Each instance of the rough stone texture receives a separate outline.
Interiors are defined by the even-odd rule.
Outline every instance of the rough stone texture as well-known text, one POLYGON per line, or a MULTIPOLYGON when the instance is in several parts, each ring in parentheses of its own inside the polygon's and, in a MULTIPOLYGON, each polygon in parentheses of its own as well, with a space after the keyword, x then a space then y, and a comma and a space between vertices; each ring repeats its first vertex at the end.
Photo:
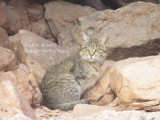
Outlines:
POLYGON ((9 21, 10 24, 8 33, 9 35, 13 35, 17 33, 18 33, 19 29, 22 28, 22 21, 20 16, 19 11, 18 12, 16 8, 15 10, 15 8, 11 6, 7 6, 8 11, 9 21))
POLYGON ((10 6, 5 6, 7 5, 3 2, 0 2, 0 18, 1 18, 0 22, 0 26, 4 28, 10 36, 11 35, 18 33, 18 30, 22 27, 22 23, 19 13, 15 8, 10 6))
POLYGON ((50 29, 49 29, 47 24, 45 20, 44 19, 40 19, 40 20, 36 22, 32 22, 32 32, 36 33, 44 38, 48 39, 46 38, 52 38, 52 35, 50 29))
POLYGON ((45 13, 45 17, 52 31, 52 34, 55 36, 59 33, 67 26, 73 23, 74 20, 78 17, 85 16, 91 14, 96 11, 93 8, 89 7, 83 7, 79 5, 72 4, 67 2, 61 1, 51 1, 53 2, 46 3, 44 6, 46 10, 45 13))
POLYGON ((14 108, 4 108, 0 107, 0 120, 32 120, 32 119, 26 116, 22 113, 23 112, 18 109, 14 108))
POLYGON ((15 53, 20 62, 24 63, 31 71, 34 75, 38 83, 40 83, 44 74, 45 74, 46 70, 49 66, 57 63, 69 56, 71 53, 76 51, 77 50, 77 46, 76 49, 73 47, 69 49, 62 48, 54 43, 44 39, 41 37, 35 34, 28 31, 22 30, 19 34, 12 36, 9 39, 10 44, 9 46, 15 53))
POLYGON ((159 101, 160 97, 160 56, 149 56, 151 57, 137 58, 132 58, 120 61, 119 61, 111 67, 111 68, 108 72, 108 76, 107 76, 110 82, 110 86, 111 88, 118 97, 120 98, 121 102, 122 103, 127 104, 134 103, 131 106, 139 108, 143 108, 155 105, 159 105, 159 102, 158 103, 154 100, 158 100, 159 101), (152 104, 150 103, 151 101, 152 103, 152 104), (138 103, 139 101, 139 105, 138 103))
POLYGON ((0 71, 7 71, 13 69, 16 65, 16 58, 14 53, 12 53, 14 52, 10 50, 2 47, 0 47, 0 71))
POLYGON ((76 105, 73 111, 74 112, 64 112, 56 110, 54 111, 48 110, 47 108, 43 107, 39 108, 35 110, 35 113, 38 119, 41 120, 47 119, 47 120, 51 119, 58 120, 154 120, 159 120, 160 116, 160 112, 155 112, 149 113, 151 112, 137 111, 116 111, 111 109, 113 108, 109 108, 105 106, 99 106, 91 105, 80 104, 76 105))
POLYGON ((25 9, 19 9, 20 16, 22 21, 22 29, 23 29, 27 30, 32 31, 31 21, 30 20, 28 16, 27 10, 25 9))
POLYGON ((28 15, 31 21, 34 22, 35 22, 42 18, 44 14, 43 11, 43 6, 39 4, 34 4, 32 5, 27 9, 28 15))
POLYGON ((8 11, 5 3, 1 1, 0 2, 0 19, 1 17, 0 22, 0 27, 2 27, 6 29, 9 27, 9 20, 8 11))
POLYGON ((112 102, 115 98, 115 96, 113 92, 110 88, 110 82, 108 78, 107 77, 109 66, 113 65, 116 62, 111 61, 107 61, 107 59, 104 63, 104 64, 101 68, 102 78, 100 78, 100 79, 96 84, 96 85, 91 88, 85 93, 84 98, 88 100, 90 100, 88 101, 92 104, 101 105, 106 105, 112 102))
POLYGON ((30 106, 28 102, 23 94, 23 93, 20 92, 14 83, 14 82, 16 78, 16 77, 13 72, 7 72, 5 73, 0 73, 0 106, 3 108, 12 108, 17 109, 23 112, 23 114, 33 119, 35 119, 36 118, 34 114, 33 110, 30 106))
POLYGON ((6 30, 0 27, 0 47, 5 47, 8 43, 8 36, 6 31, 4 31, 6 30))
MULTIPOLYGON (((65 46, 72 43, 72 46, 74 46, 74 43, 80 43, 83 41, 80 33, 83 31, 87 33, 92 37, 95 38, 99 38, 104 35, 108 36, 109 42, 108 40, 107 47, 111 49, 112 49, 111 53, 107 56, 113 60, 117 60, 124 59, 125 57, 118 59, 119 57, 117 53, 112 54, 112 50, 113 51, 114 51, 116 47, 118 52, 120 50, 117 48, 130 48, 136 46, 137 46, 156 40, 160 38, 160 6, 156 4, 143 2, 136 2, 128 5, 124 7, 114 10, 99 11, 85 17, 81 17, 76 21, 74 25, 68 27, 59 34, 58 38, 58 42, 61 46, 65 46)), ((126 58, 130 57, 128 53, 129 50, 126 50, 123 54, 127 53, 126 58)), ((139 51, 135 51, 138 49, 133 49, 134 53, 138 53, 135 55, 138 55, 139 51)), ((146 54, 150 51, 147 51, 146 54)), ((150 48, 149 45, 148 48, 150 48)))
POLYGON ((26 98, 28 102, 32 107, 39 106, 39 105, 41 101, 42 95, 40 91, 37 83, 33 75, 29 70, 24 64, 20 64, 20 66, 19 64, 15 70, 14 69, 14 73, 16 77, 16 78, 14 82, 20 91, 21 92, 23 93, 26 98))

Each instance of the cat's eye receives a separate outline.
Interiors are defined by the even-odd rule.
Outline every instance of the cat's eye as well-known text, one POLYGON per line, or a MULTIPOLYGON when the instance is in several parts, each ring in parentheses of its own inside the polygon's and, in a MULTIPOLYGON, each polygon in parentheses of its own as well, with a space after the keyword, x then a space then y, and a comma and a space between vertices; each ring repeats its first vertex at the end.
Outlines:
POLYGON ((83 49, 86 49, 84 50, 89 51, 88 47, 84 47, 83 49))
POLYGON ((98 48, 94 51, 98 52, 101 51, 101 50, 102 49, 98 48))

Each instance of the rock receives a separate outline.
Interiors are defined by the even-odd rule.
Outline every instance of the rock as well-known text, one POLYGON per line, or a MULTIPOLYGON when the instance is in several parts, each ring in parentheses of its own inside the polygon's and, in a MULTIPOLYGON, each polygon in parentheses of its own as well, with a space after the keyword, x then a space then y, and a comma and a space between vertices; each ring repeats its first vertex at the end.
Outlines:
POLYGON ((43 10, 43 6, 39 4, 34 4, 30 6, 27 10, 28 16, 32 22, 35 22, 42 18, 44 14, 43 10))
POLYGON ((93 1, 89 0, 82 0, 81 4, 84 6, 89 6, 94 8, 99 11, 107 9, 107 6, 104 4, 103 3, 101 0, 91 0, 93 1))
POLYGON ((9 20, 8 11, 5 3, 1 1, 0 2, 0 19, 1 17, 0 22, 0 27, 2 27, 6 29, 8 29, 9 25, 9 20))
POLYGON ((0 108, 0 119, 3 120, 12 120, 10 119, 15 120, 32 120, 32 119, 26 116, 22 113, 23 112, 15 108, 0 108))
POLYGON ((91 14, 96 11, 93 8, 89 7, 83 7, 79 5, 72 4, 67 2, 61 1, 51 1, 53 2, 46 3, 44 6, 46 11, 45 12, 45 18, 47 21, 51 29, 53 35, 55 36, 59 33, 67 26, 73 23, 74 20, 78 17, 85 16, 91 14))
POLYGON ((0 27, 0 47, 4 47, 7 46, 8 42, 8 37, 7 33, 4 29, 0 27))
POLYGON ((156 119, 158 120, 160 116, 160 113, 159 112, 147 113, 143 112, 145 111, 119 111, 115 112, 117 111, 110 109, 112 108, 108 108, 103 106, 99 107, 101 106, 94 106, 82 104, 80 105, 81 104, 77 105, 76 105, 72 113, 72 115, 75 116, 73 117, 78 119, 76 120, 130 120, 128 119, 139 120, 145 119, 149 120, 152 119, 156 119))
POLYGON ((16 78, 16 77, 13 72, 8 72, 4 73, 0 73, 0 106, 3 108, 12 108, 17 109, 23 112, 23 114, 33 119, 37 119, 36 118, 32 108, 30 106, 28 102, 23 94, 23 93, 20 92, 14 83, 14 82, 16 78))
POLYGON ((160 24, 158 22, 160 18, 159 15, 160 7, 156 4, 141 2, 135 2, 137 3, 132 3, 124 7, 118 9, 114 11, 112 10, 106 10, 106 11, 93 14, 90 16, 79 18, 80 22, 87 25, 83 26, 82 24, 82 27, 85 31, 90 27, 94 28, 96 32, 92 34, 96 37, 98 37, 98 34, 95 34, 100 32, 98 31, 101 30, 101 32, 109 37, 108 47, 125 47, 129 48, 133 46, 137 46, 147 42, 147 41, 155 39, 160 37, 158 29, 160 24), (89 24, 86 23, 92 18, 94 17, 95 23, 94 21, 89 24), (106 23, 107 25, 108 26, 104 27, 103 27, 106 23), (156 19, 152 19, 153 16, 156 19), (100 21, 104 20, 103 23, 100 21), (132 11, 133 12, 128 12, 128 11, 132 11), (154 11, 151 10, 154 9, 154 11), (158 20, 157 21, 157 22, 154 21, 158 20))
POLYGON ((10 43, 9 48, 13 50, 20 61, 21 62, 25 64, 31 71, 35 77, 39 85, 40 81, 41 83, 42 78, 49 66, 57 63, 64 59, 77 50, 77 47, 76 49, 73 47, 69 49, 66 49, 61 47, 50 41, 46 40, 39 36, 35 34, 28 31, 22 30, 21 29, 20 33, 10 37, 9 39, 10 43))
POLYGON ((41 101, 42 95, 40 91, 37 83, 34 77, 34 76, 24 64, 19 64, 21 65, 18 65, 17 69, 14 70, 14 75, 15 73, 16 78, 14 82, 19 90, 21 91, 19 92, 22 92, 26 98, 28 102, 32 107, 39 106, 41 101))
POLYGON ((46 38, 52 38, 52 35, 50 29, 49 29, 47 24, 45 20, 44 19, 40 19, 40 20, 36 22, 32 22, 32 32, 36 33, 44 38, 48 39, 46 38))
POLYGON ((99 105, 107 105, 112 102, 115 98, 115 96, 113 92, 110 88, 110 82, 108 78, 107 79, 108 69, 110 68, 107 68, 115 63, 116 62, 111 61, 107 61, 107 59, 104 63, 104 64, 101 69, 101 72, 103 75, 97 83, 85 93, 84 98, 88 100, 90 100, 88 101, 92 104, 99 105))
POLYGON ((23 28, 22 27, 22 22, 19 12, 18 12, 16 8, 15 10, 15 8, 11 6, 7 6, 9 19, 10 26, 9 27, 8 33, 9 35, 13 35, 17 33, 18 33, 19 29, 23 28))
POLYGON ((160 116, 160 112, 153 112, 135 111, 137 110, 131 111, 116 111, 112 108, 110 108, 106 106, 99 106, 83 104, 77 104, 73 110, 73 111, 66 112, 57 110, 51 110, 53 111, 46 109, 48 108, 41 107, 36 109, 35 112, 36 115, 39 120, 47 119, 64 120, 151 120, 153 119, 158 120, 160 116))
POLYGON ((16 65, 16 58, 14 53, 12 53, 14 52, 6 48, 0 47, 0 71, 7 71, 13 69, 16 65))
POLYGON ((0 18, 1 18, 0 22, 0 26, 4 28, 10 36, 11 35, 18 33, 18 30, 22 27, 22 23, 19 13, 15 8, 10 6, 5 6, 7 5, 3 2, 0 2, 0 18))
POLYGON ((22 29, 23 29, 27 30, 32 31, 32 27, 31 22, 28 16, 27 10, 25 9, 19 9, 20 17, 21 15, 22 25, 22 29))
MULTIPOLYGON (((146 102, 150 101, 159 100, 160 98, 160 67, 159 69, 160 61, 160 56, 149 56, 151 57, 136 58, 132 58, 120 61, 119 61, 111 67, 112 68, 108 71, 108 75, 107 78, 109 79, 111 88, 114 92, 120 99, 122 104, 124 104, 128 105, 132 103, 136 102, 137 107, 141 108, 142 109, 149 106, 147 106, 147 105, 151 106, 149 103, 146 102), (137 102, 143 104, 138 106, 137 102)), ((152 106, 154 105, 154 106, 157 105, 157 102, 152 102, 152 106)))
POLYGON ((64 30, 58 35, 58 43, 61 43, 62 46, 67 46, 68 43, 75 43, 71 45, 73 46, 77 44, 77 43, 81 43, 83 40, 80 34, 82 30, 83 31, 85 32, 89 35, 94 38, 99 38, 105 35, 108 36, 109 42, 106 44, 108 48, 112 49, 107 59, 114 60, 119 60, 127 58, 131 56, 131 57, 140 56, 147 56, 156 55, 160 50, 157 43, 160 41, 160 13, 159 15, 160 10, 160 6, 156 4, 144 2, 136 2, 128 5, 124 7, 114 10, 99 11, 92 14, 88 16, 83 17, 79 17, 77 21, 76 20, 75 25, 68 27, 64 30), (143 49, 138 49, 136 48, 141 45, 142 45, 143 49), (150 49, 151 49, 156 52, 150 52, 150 49), (157 45, 155 50, 154 48, 156 44, 157 45), (144 51, 146 52, 141 52, 144 51))

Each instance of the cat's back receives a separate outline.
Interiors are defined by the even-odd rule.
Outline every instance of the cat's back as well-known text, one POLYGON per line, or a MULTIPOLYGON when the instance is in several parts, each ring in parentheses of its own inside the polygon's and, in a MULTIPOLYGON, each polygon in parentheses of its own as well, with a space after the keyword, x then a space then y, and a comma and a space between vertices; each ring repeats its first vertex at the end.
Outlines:
POLYGON ((74 54, 68 58, 55 65, 50 66, 46 73, 45 74, 42 80, 41 84, 41 88, 43 88, 51 84, 52 82, 52 85, 57 82, 58 82, 60 78, 65 76, 66 75, 72 74, 71 73, 71 69, 74 65, 75 64, 80 63, 81 59, 80 61, 80 56, 76 53, 74 54))

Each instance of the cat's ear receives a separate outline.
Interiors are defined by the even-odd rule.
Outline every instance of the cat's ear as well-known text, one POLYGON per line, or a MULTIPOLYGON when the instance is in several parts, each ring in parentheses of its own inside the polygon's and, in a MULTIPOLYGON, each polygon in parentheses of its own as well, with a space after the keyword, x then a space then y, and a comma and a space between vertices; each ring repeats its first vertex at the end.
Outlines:
POLYGON ((82 36, 85 42, 89 41, 90 39, 88 35, 86 33, 82 32, 82 36))
POLYGON ((101 38, 101 42, 105 44, 107 44, 109 39, 109 37, 105 35, 101 38))

